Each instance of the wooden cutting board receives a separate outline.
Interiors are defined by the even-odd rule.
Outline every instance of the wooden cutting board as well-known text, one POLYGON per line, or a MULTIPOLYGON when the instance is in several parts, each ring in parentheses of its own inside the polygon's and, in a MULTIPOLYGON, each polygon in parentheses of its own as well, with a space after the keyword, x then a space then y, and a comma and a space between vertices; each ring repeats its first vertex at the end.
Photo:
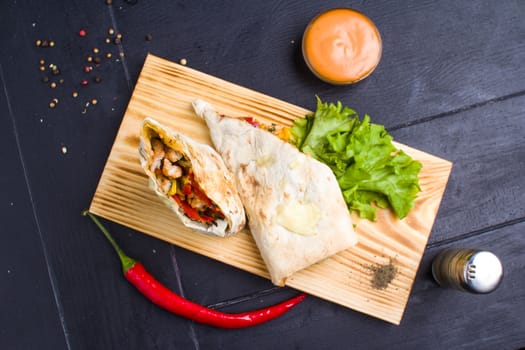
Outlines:
MULTIPOLYGON (((213 104, 220 113, 232 116, 253 116, 263 122, 291 126, 294 119, 308 114, 307 110, 149 54, 145 62, 100 180, 90 207, 92 213, 179 246, 265 278, 270 278, 248 229, 230 238, 212 237, 186 229, 148 187, 148 180, 139 163, 138 152, 140 124, 145 117, 150 117, 201 142, 211 144, 208 130, 204 122, 193 113, 190 102, 197 97, 213 104)), ((288 279, 285 285, 395 324, 400 323, 452 166, 450 162, 397 143, 397 146, 423 163, 420 179, 421 192, 412 211, 403 221, 398 220, 387 210, 379 210, 376 223, 354 218, 359 239, 357 246, 299 272, 288 279), (373 288, 372 281, 378 267, 392 262, 398 272, 385 289, 373 288)))

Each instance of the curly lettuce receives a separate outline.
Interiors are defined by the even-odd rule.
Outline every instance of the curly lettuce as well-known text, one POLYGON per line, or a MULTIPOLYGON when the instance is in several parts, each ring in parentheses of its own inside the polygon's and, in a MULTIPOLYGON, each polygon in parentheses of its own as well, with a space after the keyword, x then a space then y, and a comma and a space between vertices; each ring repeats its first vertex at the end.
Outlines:
POLYGON ((349 209, 358 212, 359 216, 374 221, 376 220, 376 207, 389 208, 401 219, 407 216, 420 189, 418 175, 422 167, 421 163, 413 159, 403 151, 395 148, 392 142, 393 138, 382 125, 371 123, 368 114, 361 120, 355 111, 341 104, 323 103, 318 97, 316 113, 294 121, 291 140, 301 151, 328 165, 335 175, 349 209))

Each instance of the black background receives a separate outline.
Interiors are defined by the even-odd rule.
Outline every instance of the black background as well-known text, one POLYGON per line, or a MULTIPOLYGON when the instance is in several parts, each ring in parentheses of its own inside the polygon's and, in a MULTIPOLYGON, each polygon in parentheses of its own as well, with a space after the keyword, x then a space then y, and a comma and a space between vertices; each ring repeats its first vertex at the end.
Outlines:
MULTIPOLYGON (((525 151, 525 2, 516 1, 323 1, 114 1, 110 7, 103 1, 10 1, 1 1, 0 22, 0 153, 3 166, 0 175, 0 233, 0 343, 2 349, 367 349, 392 348, 415 349, 514 349, 525 345, 525 303, 524 296, 525 202, 524 189, 525 151), (88 207, 147 52, 175 61, 185 58, 191 67, 312 110, 316 95, 327 101, 339 100, 387 127, 398 141, 454 162, 454 167, 401 326, 395 326, 311 296, 291 312, 271 323, 244 330, 222 330, 196 324, 158 309, 138 294, 122 277, 116 256, 93 224, 79 213, 88 207), (336 87, 320 82, 305 68, 300 51, 302 32, 310 19, 327 8, 349 6, 364 12, 379 26, 384 46, 382 61, 371 77, 351 87, 336 87), (429 273, 433 256, 448 246, 490 249, 502 259, 506 274, 500 288, 489 295, 473 295, 437 288, 429 273), (93 47, 113 54, 91 73, 82 72, 93 47), (39 60, 58 65, 62 74, 55 76, 39 70, 39 60), (109 27, 124 35, 120 45, 104 43, 109 27), (40 81, 44 75, 65 80, 54 89, 40 81), (36 39, 55 41, 54 48, 35 47, 36 39), (53 110, 47 106, 55 97, 60 101, 53 110), (92 77, 100 76, 103 82, 95 84, 92 77), (89 86, 79 86, 82 79, 88 79, 89 86), (87 31, 85 38, 78 35, 80 28, 87 31)), ((163 282, 173 290, 203 304, 223 303, 225 311, 247 310, 281 301, 295 294, 294 290, 273 288, 270 282, 107 221, 104 221, 127 252, 142 261, 163 282)))

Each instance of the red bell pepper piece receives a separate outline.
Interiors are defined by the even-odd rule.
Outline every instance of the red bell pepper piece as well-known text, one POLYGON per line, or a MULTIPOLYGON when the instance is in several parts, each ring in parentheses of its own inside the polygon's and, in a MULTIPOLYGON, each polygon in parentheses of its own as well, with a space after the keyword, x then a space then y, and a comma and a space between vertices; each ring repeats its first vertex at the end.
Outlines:
POLYGON ((187 216, 192 220, 204 223, 211 223, 215 220, 213 218, 205 215, 201 215, 196 209, 190 206, 187 202, 183 200, 177 195, 173 195, 172 197, 182 209, 187 216))

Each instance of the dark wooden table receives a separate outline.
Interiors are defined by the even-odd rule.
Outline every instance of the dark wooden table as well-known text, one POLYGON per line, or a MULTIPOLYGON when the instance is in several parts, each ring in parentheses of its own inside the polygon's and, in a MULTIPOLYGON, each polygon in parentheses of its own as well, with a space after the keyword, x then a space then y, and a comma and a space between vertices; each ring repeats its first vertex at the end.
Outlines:
MULTIPOLYGON (((0 299, 0 348, 5 349, 286 349, 515 349, 525 345, 525 194, 525 1, 350 1, 115 1, 109 6, 103 1, 9 1, 3 1, 0 17, 0 129, 1 171, 0 299), (246 330, 222 330, 196 324, 158 309, 136 292, 122 277, 114 253, 95 226, 79 213, 89 205, 147 52, 175 61, 186 58, 188 66, 310 109, 315 107, 315 94, 328 101, 339 100, 385 125, 398 141, 454 162, 454 167, 400 327, 395 326, 311 296, 291 313, 273 322, 246 330), (300 51, 301 34, 310 19, 325 8, 351 6, 366 13, 377 25, 385 42, 382 61, 371 77, 353 87, 336 87, 322 83, 306 70, 300 51), (489 295, 474 295, 439 288, 429 275, 433 256, 446 247, 469 247, 489 249, 501 258, 506 273, 501 287, 489 295), (111 53, 94 72, 85 73, 86 60, 96 46, 102 54, 111 53), (120 45, 104 43, 110 27, 123 35, 120 45), (45 74, 58 84, 54 90, 40 80, 45 74), (35 40, 54 41, 54 47, 36 47, 35 40), (52 75, 49 64, 56 64, 61 74, 52 75), (59 100, 55 108, 48 107, 55 97, 59 100), (80 87, 81 80, 88 79, 88 86, 80 87), (38 70, 43 58, 46 71, 38 70), (88 31, 85 37, 78 36, 81 29, 88 31)), ((171 289, 202 304, 222 306, 222 310, 233 312, 272 304, 296 293, 290 289, 274 289, 270 282, 110 222, 105 222, 126 250, 144 262, 171 289)))

